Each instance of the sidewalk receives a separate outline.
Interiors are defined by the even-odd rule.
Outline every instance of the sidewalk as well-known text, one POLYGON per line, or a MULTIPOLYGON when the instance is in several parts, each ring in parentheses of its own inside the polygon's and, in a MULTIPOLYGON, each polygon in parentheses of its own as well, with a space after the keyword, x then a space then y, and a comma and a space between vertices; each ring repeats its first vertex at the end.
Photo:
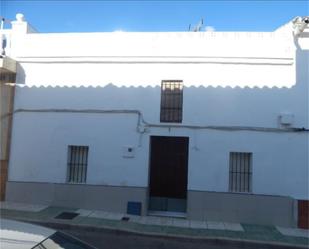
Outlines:
POLYGON ((66 226, 78 226, 96 229, 109 229, 118 230, 150 235, 170 236, 205 239, 209 238, 226 240, 251 241, 256 243, 260 243, 278 245, 293 245, 305 248, 309 245, 309 231, 301 229, 269 226, 209 221, 197 221, 175 218, 148 216, 138 216, 116 213, 94 210, 77 209, 69 208, 40 205, 34 205, 19 203, 0 202, 1 214, 1 218, 15 219, 49 225, 53 225, 57 227, 66 226))

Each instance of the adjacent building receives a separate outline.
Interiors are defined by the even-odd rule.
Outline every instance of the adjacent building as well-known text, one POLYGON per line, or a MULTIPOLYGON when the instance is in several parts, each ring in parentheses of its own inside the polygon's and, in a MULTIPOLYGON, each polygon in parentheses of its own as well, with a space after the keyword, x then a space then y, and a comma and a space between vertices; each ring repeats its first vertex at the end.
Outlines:
MULTIPOLYGON (((15 90, 14 105, 10 115, 1 115, 1 125, 9 116, 13 117, 5 200, 122 212, 134 213, 144 215, 159 215, 209 220, 308 227, 308 207, 309 125, 309 87, 308 78, 309 32, 306 18, 297 18, 272 32, 142 32, 74 33, 37 33, 19 14, 16 21, 12 22, 12 29, 3 31, 6 41, 4 60, 10 59, 16 61, 15 90)), ((1 73, 6 72, 1 66, 1 73)))

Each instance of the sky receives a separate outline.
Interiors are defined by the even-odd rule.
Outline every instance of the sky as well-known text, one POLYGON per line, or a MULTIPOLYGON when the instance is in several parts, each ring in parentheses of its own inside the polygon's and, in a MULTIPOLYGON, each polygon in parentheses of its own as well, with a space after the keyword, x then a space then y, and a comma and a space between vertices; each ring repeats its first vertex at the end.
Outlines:
POLYGON ((98 1, 77 1, 73 0, 67 1, 56 0, 52 1, 46 0, 0 0, 0 15, 9 20, 14 20, 16 13, 23 13, 26 19, 34 28, 40 32, 100 32, 123 31, 131 32, 134 31, 140 32, 179 31, 187 31, 190 24, 192 28, 203 19, 204 24, 202 30, 231 31, 272 31, 286 23, 296 16, 309 16, 309 0, 279 1, 280 0, 257 1, 174 1, 106 1, 102 0, 98 1))

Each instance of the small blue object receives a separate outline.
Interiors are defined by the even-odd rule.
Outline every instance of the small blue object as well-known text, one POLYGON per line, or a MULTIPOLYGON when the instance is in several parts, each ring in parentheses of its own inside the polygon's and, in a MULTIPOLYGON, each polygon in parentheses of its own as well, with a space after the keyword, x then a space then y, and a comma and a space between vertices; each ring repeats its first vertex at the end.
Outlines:
POLYGON ((128 202, 127 205, 127 214, 136 215, 141 215, 141 212, 142 206, 141 202, 128 202))

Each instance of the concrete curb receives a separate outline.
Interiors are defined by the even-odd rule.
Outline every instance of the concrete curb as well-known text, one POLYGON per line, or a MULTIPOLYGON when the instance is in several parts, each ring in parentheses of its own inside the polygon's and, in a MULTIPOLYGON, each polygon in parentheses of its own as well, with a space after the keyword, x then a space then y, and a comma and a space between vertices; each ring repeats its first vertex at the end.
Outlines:
POLYGON ((113 233, 118 233, 130 235, 134 235, 147 236, 159 238, 166 238, 170 239, 187 241, 191 242, 198 241, 203 241, 209 245, 235 246, 240 248, 257 249, 308 249, 309 247, 300 245, 295 245, 288 243, 268 241, 263 241, 243 239, 238 239, 216 236, 217 237, 208 236, 210 237, 202 236, 194 236, 171 234, 165 234, 153 232, 142 232, 134 230, 123 228, 115 228, 107 226, 99 226, 101 227, 87 225, 77 224, 73 224, 57 222, 45 221, 26 219, 18 219, 19 221, 30 222, 34 224, 45 226, 52 228, 56 230, 63 229, 65 230, 92 231, 100 232, 101 231, 113 233))

